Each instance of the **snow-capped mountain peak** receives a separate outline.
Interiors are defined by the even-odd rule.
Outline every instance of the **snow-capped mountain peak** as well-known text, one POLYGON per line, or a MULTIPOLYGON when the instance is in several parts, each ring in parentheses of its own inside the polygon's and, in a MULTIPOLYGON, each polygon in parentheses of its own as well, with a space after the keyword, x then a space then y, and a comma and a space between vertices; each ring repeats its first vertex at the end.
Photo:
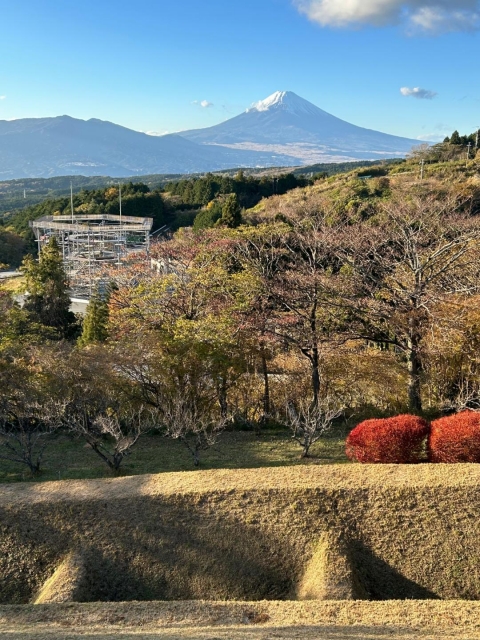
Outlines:
POLYGON ((314 114, 322 111, 316 106, 300 97, 292 91, 277 91, 265 99, 255 103, 248 109, 247 108, 246 113, 270 111, 271 110, 281 110, 300 115, 303 114, 314 114))

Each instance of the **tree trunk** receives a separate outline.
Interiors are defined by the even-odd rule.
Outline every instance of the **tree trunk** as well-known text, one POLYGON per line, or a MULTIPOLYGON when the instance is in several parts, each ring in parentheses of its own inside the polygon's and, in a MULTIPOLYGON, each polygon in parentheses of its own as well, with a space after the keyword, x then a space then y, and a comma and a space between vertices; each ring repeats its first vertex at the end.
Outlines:
POLYGON ((313 400, 314 406, 318 406, 320 391, 320 377, 319 358, 319 354, 318 347, 314 346, 312 350, 312 356, 311 360, 312 366, 312 382, 313 400))
POLYGON ((316 296, 317 292, 315 287, 315 301, 311 309, 310 316, 310 326, 311 340, 312 346, 311 351, 312 379, 313 403, 316 408, 318 406, 320 391, 320 372, 319 363, 320 359, 318 346, 317 329, 317 320, 316 316, 317 308, 317 301, 316 296))
POLYGON ((408 392, 409 410, 413 413, 420 413, 422 410, 421 387, 421 381, 422 365, 419 353, 420 347, 420 341, 417 335, 412 335, 408 344, 408 354, 407 358, 408 374, 408 392))
POLYGON ((220 383, 218 387, 218 392, 217 392, 221 413, 222 418, 226 421, 228 414, 227 391, 227 383, 225 377, 221 377, 220 383))
POLYGON ((269 378, 268 363, 264 351, 262 350, 261 360, 262 366, 262 371, 264 382, 263 407, 263 419, 265 420, 270 414, 270 399, 269 378))

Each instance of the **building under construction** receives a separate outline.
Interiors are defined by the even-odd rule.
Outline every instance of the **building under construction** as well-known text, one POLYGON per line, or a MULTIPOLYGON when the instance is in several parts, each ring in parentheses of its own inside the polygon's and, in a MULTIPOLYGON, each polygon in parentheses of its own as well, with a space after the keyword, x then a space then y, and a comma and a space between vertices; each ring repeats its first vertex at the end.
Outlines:
POLYGON ((120 267, 128 257, 135 253, 148 255, 151 229, 153 222, 152 218, 131 217, 119 215, 80 215, 62 216, 44 216, 30 223, 36 238, 39 252, 49 242, 50 238, 55 237, 63 257, 66 272, 69 279, 72 297, 89 298, 92 292, 112 279, 112 270, 120 267))

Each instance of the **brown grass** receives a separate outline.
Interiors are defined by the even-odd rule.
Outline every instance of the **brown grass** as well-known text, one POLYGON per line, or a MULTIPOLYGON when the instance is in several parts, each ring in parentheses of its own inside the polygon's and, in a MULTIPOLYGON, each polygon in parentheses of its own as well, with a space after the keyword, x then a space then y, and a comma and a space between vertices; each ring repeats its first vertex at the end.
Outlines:
POLYGON ((48 593, 61 592, 62 574, 75 583, 75 562, 66 550, 83 549, 90 599, 121 599, 125 597, 209 597, 250 597, 247 602, 146 602, 0 606, 0 636, 2 640, 93 639, 133 638, 260 640, 278 638, 369 639, 458 638, 463 640, 480 638, 480 602, 406 600, 385 602, 333 601, 338 597, 388 597, 391 593, 407 597, 478 597, 478 522, 480 469, 475 465, 360 466, 354 465, 261 470, 197 472, 101 480, 3 486, 0 498, 0 565, 3 601, 27 601, 42 587, 36 573, 43 573, 48 593), (267 581, 274 596, 316 598, 303 602, 258 600, 267 581), (369 594, 358 593, 359 583, 369 594))
POLYGON ((326 532, 321 536, 320 541, 311 558, 306 568, 304 575, 300 578, 296 595, 299 600, 357 600, 368 599, 367 594, 357 576, 348 543, 333 532, 326 532))
POLYGON ((85 564, 82 555, 77 552, 70 552, 63 560, 50 578, 45 582, 35 600, 34 604, 43 604, 82 601, 87 595, 85 588, 86 575, 85 564))
MULTIPOLYGON (((331 531, 342 538, 348 548, 348 561, 343 572, 353 571, 369 599, 480 599, 480 548, 478 544, 480 515, 480 469, 478 465, 326 465, 322 466, 232 471, 222 470, 141 476, 102 480, 3 485, 0 490, 0 601, 4 603, 31 603, 68 554, 81 551, 86 567, 86 594, 81 598, 88 601, 165 600, 287 600, 295 597, 324 536, 331 531)), ((331 582, 328 597, 336 597, 331 582)))
POLYGON ((97 640, 150 638, 177 640, 191 638, 206 640, 264 640, 276 638, 320 638, 328 640, 347 640, 399 638, 408 640, 416 638, 431 639, 460 638, 467 640, 480 638, 480 603, 419 601, 363 602, 274 602, 265 601, 256 603, 186 602, 117 603, 20 606, 0 607, 0 635, 3 640, 31 640, 93 638, 97 640))

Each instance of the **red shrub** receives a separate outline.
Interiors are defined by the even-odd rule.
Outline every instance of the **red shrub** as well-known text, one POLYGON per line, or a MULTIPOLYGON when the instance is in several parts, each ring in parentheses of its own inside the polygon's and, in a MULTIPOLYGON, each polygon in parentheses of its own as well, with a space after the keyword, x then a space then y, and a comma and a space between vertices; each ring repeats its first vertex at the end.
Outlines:
POLYGON ((425 442, 429 432, 429 422, 419 417, 407 414, 385 419, 372 419, 362 422, 353 429, 347 438, 346 445, 346 453, 349 458, 364 463, 413 463, 421 461, 425 442))
POLYGON ((441 418, 432 422, 430 436, 428 441, 429 459, 432 462, 454 463, 459 462, 480 462, 480 413, 469 411, 464 411, 457 414, 441 418))

